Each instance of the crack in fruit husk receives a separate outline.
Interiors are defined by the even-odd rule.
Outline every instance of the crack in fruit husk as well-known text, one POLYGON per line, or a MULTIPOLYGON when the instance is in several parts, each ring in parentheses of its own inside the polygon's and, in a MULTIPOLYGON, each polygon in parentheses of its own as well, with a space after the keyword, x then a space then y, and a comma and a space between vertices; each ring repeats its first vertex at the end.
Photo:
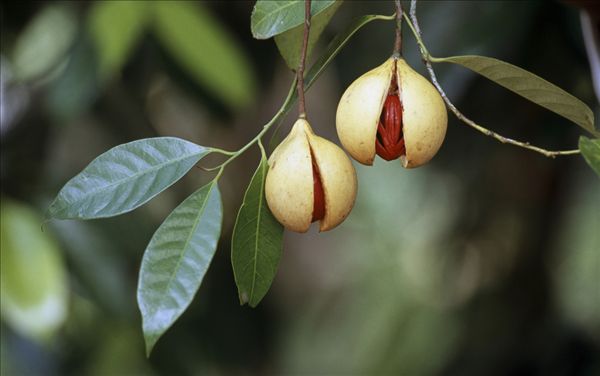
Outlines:
POLYGON ((312 161, 313 182, 313 186, 314 198, 313 205, 312 222, 314 222, 323 219, 325 214, 325 205, 324 192, 323 188, 320 174, 317 166, 314 160, 314 155, 312 161))

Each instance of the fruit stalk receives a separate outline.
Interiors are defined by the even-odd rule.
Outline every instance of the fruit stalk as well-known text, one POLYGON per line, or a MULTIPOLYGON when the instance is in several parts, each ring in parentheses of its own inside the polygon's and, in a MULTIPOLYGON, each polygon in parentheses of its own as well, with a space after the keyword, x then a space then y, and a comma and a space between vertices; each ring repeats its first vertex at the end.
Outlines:
POLYGON ((300 60, 298 68, 296 73, 297 75, 298 104, 299 106, 299 118, 306 119, 306 108, 305 104, 304 83, 304 74, 308 43, 310 29, 311 9, 311 0, 305 0, 305 10, 304 33, 300 60))
POLYGON ((402 24, 403 10, 402 5, 400 0, 395 0, 396 12, 396 36, 394 45, 393 56, 398 57, 402 57, 402 24))

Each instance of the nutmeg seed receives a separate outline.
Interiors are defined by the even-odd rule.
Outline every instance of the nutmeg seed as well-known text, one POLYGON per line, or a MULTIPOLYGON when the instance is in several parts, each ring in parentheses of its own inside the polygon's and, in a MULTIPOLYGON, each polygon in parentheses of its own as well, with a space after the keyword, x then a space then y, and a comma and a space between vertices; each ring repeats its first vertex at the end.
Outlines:
POLYGON ((442 98, 430 82, 411 68, 403 58, 392 57, 378 67, 366 73, 353 82, 343 94, 337 109, 336 126, 341 143, 351 156, 361 163, 371 166, 376 154, 387 160, 399 158, 405 168, 417 167, 426 163, 437 153, 445 136, 447 124, 447 111, 442 98))
POLYGON ((269 160, 270 169, 267 174, 265 186, 265 193, 268 205, 273 214, 287 229, 298 232, 306 232, 313 221, 320 220, 320 231, 326 231, 335 227, 345 219, 353 207, 357 189, 356 174, 351 162, 342 149, 329 141, 314 134, 308 122, 303 119, 298 119, 289 134, 274 151, 269 160))
POLYGON ((405 154, 405 144, 402 127, 402 106, 397 94, 388 94, 386 99, 384 105, 378 125, 376 141, 376 153, 382 158, 388 161, 396 159, 405 154))

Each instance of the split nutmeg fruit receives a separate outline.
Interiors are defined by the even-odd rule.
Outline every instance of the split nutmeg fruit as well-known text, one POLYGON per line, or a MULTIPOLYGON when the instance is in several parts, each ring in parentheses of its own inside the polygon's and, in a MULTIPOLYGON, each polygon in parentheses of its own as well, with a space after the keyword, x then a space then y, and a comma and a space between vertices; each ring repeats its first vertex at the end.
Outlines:
POLYGON ((359 162, 366 165, 372 165, 376 154, 386 160, 400 159, 405 168, 413 168, 427 163, 438 151, 445 136, 447 124, 447 112, 442 98, 430 82, 411 68, 402 58, 392 57, 380 66, 364 74, 351 84, 341 98, 336 115, 336 127, 341 143, 351 156, 359 162))
POLYGON ((298 119, 289 134, 274 151, 269 159, 269 170, 266 177, 265 192, 267 203, 272 213, 287 229, 298 232, 307 232, 312 222, 320 221, 320 231, 326 231, 335 227, 345 219, 353 207, 357 191, 357 181, 355 169, 343 150, 331 142, 314 134, 308 122, 303 119, 298 119))

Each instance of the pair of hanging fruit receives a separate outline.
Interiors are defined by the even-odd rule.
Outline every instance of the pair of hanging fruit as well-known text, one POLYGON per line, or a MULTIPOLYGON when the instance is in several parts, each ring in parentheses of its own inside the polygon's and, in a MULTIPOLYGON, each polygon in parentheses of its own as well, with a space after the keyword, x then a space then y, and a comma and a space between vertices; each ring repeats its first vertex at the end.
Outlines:
MULTIPOLYGON (((372 165, 376 154, 387 161, 399 158, 404 168, 414 168, 427 163, 438 151, 445 136, 447 124, 447 112, 442 98, 430 82, 411 68, 402 58, 392 57, 380 66, 366 73, 353 82, 343 94, 338 107, 336 117, 336 127, 339 138, 346 151, 359 162, 366 165, 372 165)), ((356 173, 350 160, 340 148, 331 142, 314 134, 306 119, 298 119, 290 133, 273 152, 269 160, 270 168, 266 179, 265 192, 268 205, 274 215, 287 229, 298 232, 306 232, 312 222, 320 221, 320 231, 327 231, 337 226, 348 216, 354 204, 357 190, 356 173)))

